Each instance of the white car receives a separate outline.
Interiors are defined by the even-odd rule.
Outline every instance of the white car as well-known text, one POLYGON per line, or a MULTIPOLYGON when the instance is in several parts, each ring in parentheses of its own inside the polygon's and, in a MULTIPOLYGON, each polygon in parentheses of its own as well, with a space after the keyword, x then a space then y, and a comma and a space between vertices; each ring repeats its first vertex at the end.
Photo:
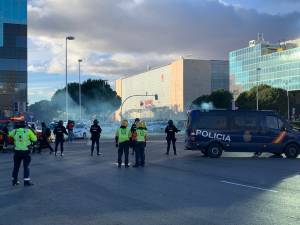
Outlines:
POLYGON ((73 131, 74 135, 74 138, 81 138, 85 139, 90 136, 90 132, 88 127, 86 125, 82 124, 76 124, 74 127, 73 131))

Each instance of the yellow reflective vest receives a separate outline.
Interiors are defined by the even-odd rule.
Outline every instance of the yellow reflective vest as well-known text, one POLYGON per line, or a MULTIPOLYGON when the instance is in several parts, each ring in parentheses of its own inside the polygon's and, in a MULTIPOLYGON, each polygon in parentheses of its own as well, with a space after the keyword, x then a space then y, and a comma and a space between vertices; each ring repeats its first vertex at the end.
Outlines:
POLYGON ((139 127, 136 131, 137 136, 136 140, 138 141, 136 142, 145 142, 146 140, 147 135, 147 131, 144 129, 140 129, 139 127))
POLYGON ((131 132, 129 128, 119 128, 117 131, 116 135, 118 138, 118 143, 122 143, 130 140, 131 132))
POLYGON ((20 128, 19 129, 15 129, 10 132, 9 131, 9 136, 13 138, 14 139, 15 149, 15 150, 20 151, 26 151, 28 150, 28 146, 33 142, 37 141, 37 137, 36 136, 30 129, 20 128))

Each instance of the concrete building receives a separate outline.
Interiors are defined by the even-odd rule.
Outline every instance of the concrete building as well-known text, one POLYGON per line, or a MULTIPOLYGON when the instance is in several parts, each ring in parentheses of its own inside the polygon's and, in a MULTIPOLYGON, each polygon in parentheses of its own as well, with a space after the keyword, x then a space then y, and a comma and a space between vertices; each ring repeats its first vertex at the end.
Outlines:
POLYGON ((26 111, 27 99, 27 0, 0 0, 0 113, 4 116, 10 116, 17 113, 26 111))
MULTIPOLYGON (((189 108, 193 100, 202 95, 210 94, 213 90, 221 89, 229 90, 229 74, 228 61, 216 60, 206 60, 184 59, 182 58, 168 65, 152 69, 148 71, 121 79, 116 81, 116 88, 117 94, 121 97, 123 102, 127 98, 133 95, 158 95, 158 100, 155 100, 153 96, 138 96, 129 98, 123 105, 122 110, 122 115, 127 118, 134 118, 136 117, 162 119, 174 118, 181 119, 185 118, 185 113, 189 108)), ((120 112, 116 112, 116 117, 119 119, 120 112)))
POLYGON ((285 89, 289 91, 300 91, 300 39, 273 44, 265 41, 260 34, 257 40, 250 41, 248 47, 240 49, 230 52, 229 56, 230 68, 230 90, 237 96, 242 92, 248 90, 257 85, 265 84, 271 86, 285 89))

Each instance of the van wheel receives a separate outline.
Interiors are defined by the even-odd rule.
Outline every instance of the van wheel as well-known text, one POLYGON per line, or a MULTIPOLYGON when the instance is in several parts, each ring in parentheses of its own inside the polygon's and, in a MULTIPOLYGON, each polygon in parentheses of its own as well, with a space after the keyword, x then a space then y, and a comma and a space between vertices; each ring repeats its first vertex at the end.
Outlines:
POLYGON ((207 154, 212 158, 219 158, 222 154, 223 150, 221 145, 217 143, 214 143, 210 145, 209 146, 207 150, 207 154))
POLYGON ((299 147, 298 145, 294 144, 289 144, 285 149, 285 154, 287 158, 297 158, 300 152, 299 147))

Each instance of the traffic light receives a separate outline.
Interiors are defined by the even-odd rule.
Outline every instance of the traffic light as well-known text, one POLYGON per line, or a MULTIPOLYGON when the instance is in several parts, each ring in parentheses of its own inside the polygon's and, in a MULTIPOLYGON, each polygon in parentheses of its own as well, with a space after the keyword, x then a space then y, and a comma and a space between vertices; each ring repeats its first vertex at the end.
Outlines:
POLYGON ((158 96, 159 95, 155 94, 155 100, 158 100, 158 96))

